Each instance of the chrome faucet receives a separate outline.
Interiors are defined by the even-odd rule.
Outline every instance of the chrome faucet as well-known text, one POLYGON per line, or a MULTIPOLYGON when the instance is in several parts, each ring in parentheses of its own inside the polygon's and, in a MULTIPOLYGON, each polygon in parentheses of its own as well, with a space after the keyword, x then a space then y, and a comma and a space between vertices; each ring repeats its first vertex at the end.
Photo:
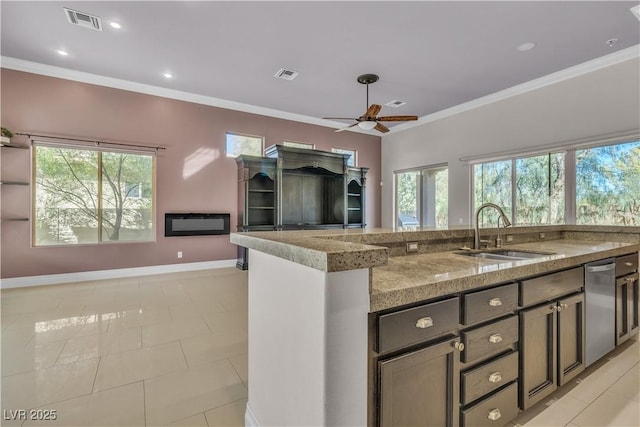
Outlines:
POLYGON ((501 240, 499 235, 500 219, 502 219, 505 228, 511 226, 511 222, 507 217, 502 208, 497 205, 493 203, 484 203, 477 209, 475 217, 474 249, 481 249, 481 244, 485 243, 488 247, 488 241, 480 240, 479 233, 479 217, 480 213, 484 208, 491 207, 496 209, 500 215, 498 219, 498 233, 497 242, 500 244, 501 240))

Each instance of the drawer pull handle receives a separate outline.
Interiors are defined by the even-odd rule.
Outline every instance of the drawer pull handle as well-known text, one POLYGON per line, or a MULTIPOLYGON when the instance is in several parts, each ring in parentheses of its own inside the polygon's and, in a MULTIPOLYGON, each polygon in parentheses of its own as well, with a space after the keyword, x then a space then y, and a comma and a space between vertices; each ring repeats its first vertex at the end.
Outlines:
POLYGON ((492 343, 500 343, 502 340, 502 338, 500 334, 496 333, 489 336, 489 342, 492 343))
POLYGON ((625 262, 625 266, 630 267, 634 266, 633 265, 633 263, 631 262, 625 262))
POLYGON ((431 317, 423 317, 425 318, 421 318, 416 321, 416 327, 418 328, 425 329, 433 326, 434 325, 433 321, 431 317))
POLYGON ((489 305, 493 307, 495 307, 502 306, 502 302, 500 298, 493 298, 489 300, 489 305))
POLYGON ((453 346, 454 346, 455 349, 461 352, 463 351, 465 347, 463 343, 459 342, 454 342, 453 346))
POLYGON ((495 408, 488 413, 488 419, 494 421, 499 419, 500 417, 501 419, 501 413, 499 409, 497 408, 495 408))
POLYGON ((635 278, 633 277, 627 277, 625 280, 630 283, 635 281, 635 278))
POLYGON ((488 381, 492 383, 497 383, 501 381, 502 379, 501 373, 499 372, 495 372, 491 374, 490 374, 488 378, 488 381))

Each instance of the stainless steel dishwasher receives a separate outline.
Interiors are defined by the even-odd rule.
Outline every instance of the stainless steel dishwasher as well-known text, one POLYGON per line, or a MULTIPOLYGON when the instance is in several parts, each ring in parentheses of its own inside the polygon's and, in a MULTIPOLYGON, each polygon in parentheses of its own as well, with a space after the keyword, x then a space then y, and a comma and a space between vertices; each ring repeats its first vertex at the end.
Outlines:
POLYGON ((615 295, 615 269, 616 265, 615 260, 613 258, 590 263, 585 265, 585 315, 586 319, 585 332, 586 336, 585 340, 586 366, 590 365, 615 348, 615 308, 616 304, 615 295))

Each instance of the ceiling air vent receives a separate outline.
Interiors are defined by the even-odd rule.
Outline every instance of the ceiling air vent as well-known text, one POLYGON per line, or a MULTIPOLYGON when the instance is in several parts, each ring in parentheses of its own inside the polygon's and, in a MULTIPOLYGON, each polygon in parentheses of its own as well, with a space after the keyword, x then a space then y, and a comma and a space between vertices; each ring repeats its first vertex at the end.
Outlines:
POLYGON ((385 104, 387 106, 393 107, 396 108, 402 106, 406 104, 406 102, 397 100, 393 100, 385 104))
POLYGON ((102 31, 102 27, 101 20, 99 17, 91 15, 78 11, 66 8, 63 8, 67 17, 68 21, 72 24, 87 28, 94 29, 92 30, 102 31))
POLYGON ((278 70, 274 77, 286 80, 292 80, 296 78, 300 73, 296 71, 280 68, 282 69, 278 70))

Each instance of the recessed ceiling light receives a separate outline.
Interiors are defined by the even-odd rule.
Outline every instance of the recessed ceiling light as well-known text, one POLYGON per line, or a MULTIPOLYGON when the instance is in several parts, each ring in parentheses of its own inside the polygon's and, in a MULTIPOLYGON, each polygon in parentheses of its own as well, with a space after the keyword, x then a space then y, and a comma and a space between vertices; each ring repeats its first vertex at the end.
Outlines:
POLYGON ((638 6, 635 6, 630 9, 633 14, 635 15, 638 20, 640 20, 640 5, 636 5, 638 6))
POLYGON ((173 76, 172 73, 168 72, 164 72, 166 73, 163 73, 163 75, 166 79, 170 79, 174 77, 173 76))
POLYGON ((536 46, 536 43, 530 42, 525 42, 516 47, 518 51, 523 52, 531 50, 536 46))
POLYGON ((56 52, 57 53, 62 56, 67 56, 69 55, 67 51, 61 49, 57 49, 56 52))
POLYGON ((109 24, 112 28, 117 29, 121 29, 122 27, 120 23, 113 21, 112 20, 109 24))

